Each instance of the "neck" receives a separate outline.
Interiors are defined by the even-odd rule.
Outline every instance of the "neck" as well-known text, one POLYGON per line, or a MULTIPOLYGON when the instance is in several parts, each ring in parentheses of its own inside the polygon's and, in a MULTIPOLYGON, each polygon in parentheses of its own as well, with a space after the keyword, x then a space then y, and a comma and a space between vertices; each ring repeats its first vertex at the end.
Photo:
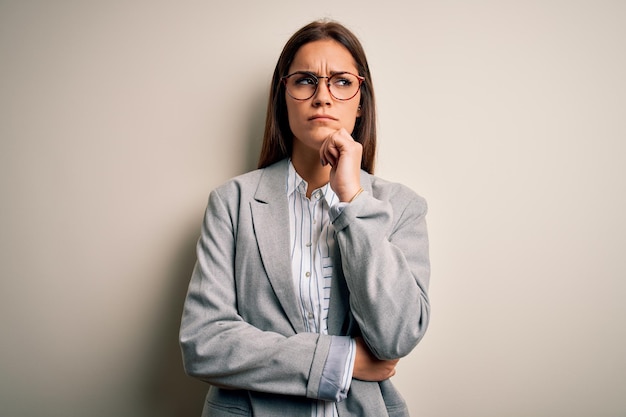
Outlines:
POLYGON ((308 184, 307 191, 307 197, 311 196, 312 191, 323 186, 329 182, 331 166, 330 165, 322 166, 320 161, 319 152, 315 150, 307 150, 297 149, 296 149, 295 145, 291 157, 292 163, 296 171, 308 184))

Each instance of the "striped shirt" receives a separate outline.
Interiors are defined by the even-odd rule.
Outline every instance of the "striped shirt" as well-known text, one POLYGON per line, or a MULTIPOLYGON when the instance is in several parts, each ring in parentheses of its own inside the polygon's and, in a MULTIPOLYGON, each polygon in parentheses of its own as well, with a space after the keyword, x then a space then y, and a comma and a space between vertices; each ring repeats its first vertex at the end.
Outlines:
MULTIPOLYGON (((308 185, 298 174, 290 161, 287 188, 289 207, 291 261, 295 292, 304 325, 307 332, 328 334, 327 324, 331 284, 333 273, 333 256, 335 245, 335 232, 332 225, 329 211, 332 206, 338 204, 339 200, 329 184, 313 191, 310 198, 305 197, 308 185)), ((332 381, 324 387, 320 384, 320 391, 339 390, 334 396, 339 400, 345 398, 350 385, 354 362, 355 342, 346 336, 339 344, 331 342, 331 350, 322 377, 322 381, 332 381), (327 369, 330 364, 335 364, 341 369, 327 369)), ((335 402, 319 400, 313 406, 312 417, 338 417, 335 402)), ((333 337, 333 341, 337 341, 341 337, 333 337)))

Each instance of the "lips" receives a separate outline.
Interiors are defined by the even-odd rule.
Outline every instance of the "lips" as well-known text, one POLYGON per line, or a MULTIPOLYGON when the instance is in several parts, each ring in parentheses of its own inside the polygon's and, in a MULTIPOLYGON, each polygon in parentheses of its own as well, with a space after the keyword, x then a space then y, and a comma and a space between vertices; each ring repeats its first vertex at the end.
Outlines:
POLYGON ((338 119, 326 114, 317 114, 309 118, 310 121, 315 120, 320 120, 337 121, 338 119))

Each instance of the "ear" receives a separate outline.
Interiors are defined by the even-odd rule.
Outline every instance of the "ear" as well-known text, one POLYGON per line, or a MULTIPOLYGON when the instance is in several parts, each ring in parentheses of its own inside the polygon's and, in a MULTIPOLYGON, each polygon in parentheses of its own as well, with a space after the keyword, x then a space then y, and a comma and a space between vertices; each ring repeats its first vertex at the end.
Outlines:
POLYGON ((357 118, 361 117, 362 114, 361 109, 361 105, 359 105, 357 109, 357 113, 356 116, 357 118))

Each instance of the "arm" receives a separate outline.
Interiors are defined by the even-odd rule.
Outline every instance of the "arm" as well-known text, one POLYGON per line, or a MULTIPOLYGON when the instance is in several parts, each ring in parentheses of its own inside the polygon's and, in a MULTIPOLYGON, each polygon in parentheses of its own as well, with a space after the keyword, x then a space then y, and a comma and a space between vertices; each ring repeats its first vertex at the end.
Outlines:
POLYGON ((331 164, 330 183, 342 202, 347 202, 333 223, 342 257, 342 267, 350 293, 350 307, 369 349, 377 357, 383 359, 395 359, 407 355, 423 336, 428 324, 430 309, 427 294, 430 270, 428 254, 428 241, 425 218, 427 207, 423 199, 404 187, 386 184, 376 190, 377 198, 362 189, 360 182, 360 169, 362 146, 351 138, 346 130, 342 129, 329 136, 320 149, 320 157, 323 165, 331 164))
MULTIPOLYGON (((238 221, 238 207, 227 207, 219 192, 213 192, 210 196, 197 249, 198 260, 194 269, 185 303, 180 332, 180 340, 186 373, 217 386, 222 387, 318 398, 320 381, 333 337, 310 333, 294 334, 290 327, 277 319, 276 331, 263 331, 245 321, 238 312, 238 303, 245 302, 237 297, 235 265, 235 251, 238 221)), ((248 302, 258 302, 258 309, 266 313, 270 309, 281 310, 274 301, 259 295, 259 299, 248 302)), ((260 277, 245 277, 252 280, 260 277)))
POLYGON ((342 266, 350 294, 350 303, 353 314, 360 327, 367 345, 375 356, 382 359, 400 358, 408 354, 424 335, 428 324, 430 309, 427 294, 429 278, 428 242, 425 219, 426 205, 424 200, 403 187, 390 185, 382 200, 375 199, 369 192, 361 193, 354 201, 346 206, 334 223, 337 233, 337 240, 342 256, 342 266))

